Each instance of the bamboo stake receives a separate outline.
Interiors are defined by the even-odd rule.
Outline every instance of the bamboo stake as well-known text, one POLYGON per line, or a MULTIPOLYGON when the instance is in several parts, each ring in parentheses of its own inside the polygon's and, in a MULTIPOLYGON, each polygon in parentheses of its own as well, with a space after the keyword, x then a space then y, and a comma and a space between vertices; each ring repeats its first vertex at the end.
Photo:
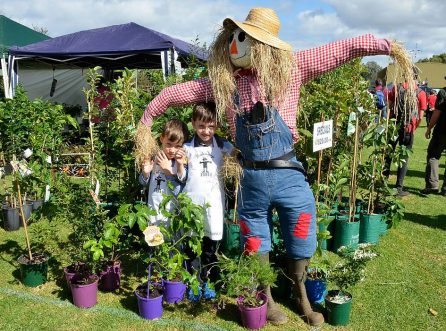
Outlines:
POLYGON ((20 210, 22 217, 23 224, 25 235, 27 245, 29 256, 30 261, 34 260, 33 259, 30 244, 27 228, 27 221, 26 221, 23 209, 23 202, 21 198, 21 195, 20 186, 18 182, 18 180, 16 183, 17 187, 19 203, 20 210))
POLYGON ((373 211, 372 200, 373 200, 374 188, 375 181, 376 165, 376 157, 375 154, 373 158, 372 177, 371 187, 370 191, 368 205, 367 213, 370 215, 373 211))
POLYGON ((237 224, 236 216, 237 212, 238 196, 238 190, 239 182, 238 178, 235 178, 235 196, 234 210, 233 217, 233 223, 236 224, 237 224))
MULTIPOLYGON (((317 178, 317 184, 316 195, 315 199, 316 207, 318 206, 319 192, 320 181, 321 175, 321 165, 323 154, 323 150, 320 150, 318 154, 318 159, 317 178)), ((324 116, 325 115, 321 114, 321 122, 324 122, 324 116)), ((314 137, 313 138, 314 140, 314 137)))
POLYGON ((356 117, 355 132, 354 152, 353 159, 352 175, 351 184, 350 194, 349 209, 349 221, 352 219, 353 211, 355 207, 356 195, 356 172, 357 162, 358 140, 358 133, 359 121, 359 117, 358 113, 356 117))
POLYGON ((316 200, 316 206, 318 205, 319 193, 320 180, 321 174, 321 165, 323 153, 323 150, 320 150, 318 156, 318 161, 317 178, 317 186, 316 197, 315 202, 316 200))

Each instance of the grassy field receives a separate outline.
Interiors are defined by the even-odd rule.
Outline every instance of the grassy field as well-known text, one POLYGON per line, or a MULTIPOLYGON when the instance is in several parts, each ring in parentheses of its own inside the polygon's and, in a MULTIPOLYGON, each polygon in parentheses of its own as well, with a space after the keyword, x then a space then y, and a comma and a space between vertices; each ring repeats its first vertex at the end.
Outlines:
MULTIPOLYGON (((321 330, 446 330, 446 288, 445 281, 446 259, 446 198, 439 195, 423 196, 418 193, 424 186, 424 172, 427 142, 424 138, 425 126, 417 131, 414 149, 405 183, 411 195, 403 199, 406 206, 405 220, 396 228, 390 229, 379 243, 380 256, 368 263, 366 280, 353 288, 353 305, 350 325, 336 328, 324 323, 321 330), (439 314, 435 317, 428 311, 431 307, 439 314)), ((139 280, 125 277, 125 270, 131 266, 123 266, 124 277, 121 290, 116 293, 99 293, 97 306, 87 310, 74 307, 71 302, 71 296, 65 287, 61 266, 52 268, 49 282, 38 288, 27 288, 18 281, 20 277, 16 260, 19 255, 25 252, 25 242, 22 230, 14 232, 6 232, 0 229, 0 330, 188 330, 242 330, 236 305, 228 305, 225 310, 217 311, 212 305, 192 306, 187 303, 166 307, 162 320, 151 322, 138 318, 136 299, 132 292, 139 280)), ((293 311, 292 302, 283 302, 283 306, 291 321, 284 326, 278 328, 268 324, 263 330, 310 330, 293 311)), ((445 170, 443 161, 441 173, 445 170)))

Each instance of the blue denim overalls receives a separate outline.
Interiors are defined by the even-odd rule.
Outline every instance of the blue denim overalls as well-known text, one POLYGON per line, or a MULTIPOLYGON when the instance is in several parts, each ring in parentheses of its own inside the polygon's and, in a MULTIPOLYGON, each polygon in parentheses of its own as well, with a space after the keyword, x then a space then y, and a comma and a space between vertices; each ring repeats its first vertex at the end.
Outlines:
MULTIPOLYGON (((277 210, 288 257, 295 259, 309 258, 314 254, 316 247, 316 229, 315 202, 313 194, 303 173, 295 169, 285 168, 269 168, 257 169, 244 167, 243 174, 240 185, 238 210, 241 232, 241 244, 244 249, 265 253, 271 251, 272 215, 273 208, 277 210)), ((248 121, 246 115, 240 114, 236 115, 236 145, 240 149, 244 160, 255 161, 264 161, 279 158, 293 150, 293 142, 291 132, 275 108, 266 105, 265 109, 266 121, 259 124, 251 125, 248 121)), ((294 155, 289 161, 298 162, 294 155)))

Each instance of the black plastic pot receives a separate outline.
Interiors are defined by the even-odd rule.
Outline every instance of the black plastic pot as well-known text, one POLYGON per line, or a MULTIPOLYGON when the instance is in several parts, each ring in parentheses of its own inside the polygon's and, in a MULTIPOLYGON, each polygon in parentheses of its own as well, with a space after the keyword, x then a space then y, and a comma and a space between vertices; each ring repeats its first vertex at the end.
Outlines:
MULTIPOLYGON (((33 209, 33 203, 30 201, 26 201, 23 205, 23 211, 25 218, 26 223, 29 219, 31 215, 31 213, 33 209)), ((19 211, 20 221, 20 225, 23 226, 23 223, 24 221, 20 212, 20 209, 19 211)))
POLYGON ((2 208, 4 222, 3 223, 4 229, 7 231, 14 231, 19 229, 20 228, 20 224, 19 209, 17 208, 13 208, 9 206, 6 206, 2 208))
POLYGON ((40 208, 43 204, 43 199, 35 199, 37 200, 33 200, 32 205, 33 203, 33 210, 36 210, 40 208))

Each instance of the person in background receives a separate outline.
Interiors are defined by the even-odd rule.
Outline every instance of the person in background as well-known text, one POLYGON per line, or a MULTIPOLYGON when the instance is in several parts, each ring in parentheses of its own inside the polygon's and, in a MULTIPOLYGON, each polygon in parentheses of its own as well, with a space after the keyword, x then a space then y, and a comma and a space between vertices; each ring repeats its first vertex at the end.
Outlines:
MULTIPOLYGON (((417 86, 412 87, 417 90, 417 109, 411 109, 405 110, 404 108, 405 100, 404 102, 405 91, 408 87, 406 82, 394 87, 389 93, 389 100, 391 112, 390 117, 397 119, 397 125, 400 125, 398 139, 391 142, 393 149, 395 149, 397 144, 404 146, 409 149, 412 149, 414 141, 414 132, 421 122, 427 107, 427 97, 425 91, 417 86), (406 123, 405 118, 406 110, 410 121, 406 123), (396 100, 396 95, 399 94, 399 100, 396 100)), ((408 156, 404 163, 397 168, 397 178, 396 182, 397 196, 402 197, 409 195, 409 192, 404 190, 404 181, 408 168, 408 156)), ((384 175, 388 176, 390 173, 391 158, 386 156, 386 161, 384 175)))
MULTIPOLYGON (((212 102, 200 103, 194 106, 192 117, 192 123, 195 133, 191 141, 184 145, 184 149, 177 152, 176 160, 187 160, 187 165, 182 162, 178 162, 177 172, 179 180, 185 182, 184 192, 188 194, 194 203, 205 206, 204 231, 204 236, 202 244, 202 253, 199 259, 191 252, 187 252, 193 268, 200 268, 199 274, 203 284, 203 295, 206 300, 215 297, 215 292, 209 288, 207 282, 209 277, 212 282, 216 282, 217 270, 209 265, 217 261, 217 246, 223 235, 224 209, 224 201, 225 195, 220 175, 220 170, 223 164, 223 156, 231 154, 234 148, 232 144, 216 135, 217 123, 216 105, 212 102)), ((193 297, 193 293, 189 293, 190 300, 199 299, 193 297)))
MULTIPOLYGON (((160 137, 162 147, 161 151, 157 154, 154 160, 145 160, 141 166, 142 170, 139 177, 139 183, 148 190, 148 205, 158 213, 154 216, 150 216, 150 225, 157 225, 168 220, 159 212, 159 206, 163 198, 163 194, 167 195, 171 194, 178 195, 182 189, 181 184, 178 180, 176 175, 177 171, 177 162, 174 158, 182 147, 184 142, 188 140, 189 132, 186 124, 179 120, 175 119, 167 122, 160 137), (173 183, 173 190, 169 189, 168 182, 173 183)), ((169 204, 166 208, 170 208, 169 204)))
MULTIPOLYGON (((432 116, 426 131, 425 136, 428 140, 431 136, 432 128, 433 130, 432 139, 430 140, 427 151, 427 161, 425 175, 425 188, 420 192, 423 194, 438 193, 439 187, 439 160, 443 152, 446 148, 446 86, 438 92, 438 93, 434 107, 432 116)), ((446 169, 445 171, 441 192, 442 196, 446 196, 446 169)))
POLYGON ((427 106, 426 117, 426 121, 428 128, 433 113, 435 108, 436 98, 437 100, 437 94, 435 90, 433 89, 431 89, 429 93, 427 106))
POLYGON ((378 78, 375 82, 375 90, 374 90, 376 98, 378 99, 376 104, 378 109, 381 113, 381 117, 383 118, 387 118, 387 114, 388 96, 388 91, 387 87, 383 86, 382 80, 378 78), (381 100, 382 97, 382 102, 381 100))

